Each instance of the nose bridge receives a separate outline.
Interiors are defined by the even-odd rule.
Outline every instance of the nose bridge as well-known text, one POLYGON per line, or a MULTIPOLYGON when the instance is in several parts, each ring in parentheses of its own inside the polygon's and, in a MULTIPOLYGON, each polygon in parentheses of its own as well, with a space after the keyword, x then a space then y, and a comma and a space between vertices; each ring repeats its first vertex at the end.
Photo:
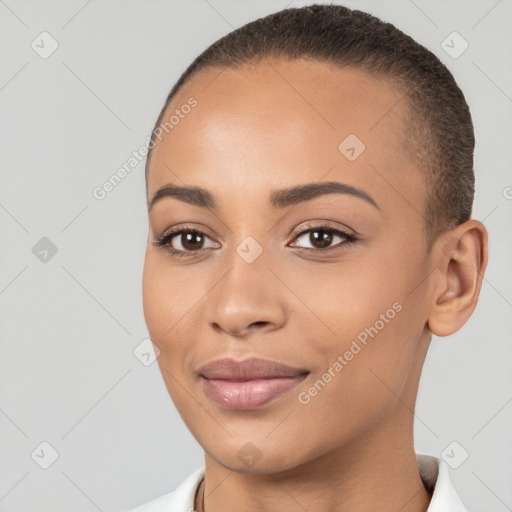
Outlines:
POLYGON ((250 235, 242 238, 242 241, 235 245, 230 253, 227 257, 226 262, 230 269, 229 273, 225 276, 223 286, 221 286, 227 294, 226 299, 232 297, 234 301, 239 300, 243 300, 245 304, 257 303, 264 300, 269 302, 270 296, 266 280, 270 277, 267 266, 269 254, 269 249, 263 241, 261 243, 254 237, 250 235))
MULTIPOLYGON (((269 229, 263 216, 257 215, 251 206, 254 206, 259 199, 255 198, 251 203, 247 205, 247 201, 241 201, 241 203, 236 205, 237 210, 236 221, 230 224, 231 232, 229 238, 229 254, 225 255, 226 259, 225 263, 233 270, 230 272, 239 272, 243 273, 248 272, 249 276, 259 272, 264 273, 268 270, 265 265, 269 258, 270 254, 270 247, 268 241, 268 234, 269 229)), ((236 201, 240 202, 240 197, 236 201)))

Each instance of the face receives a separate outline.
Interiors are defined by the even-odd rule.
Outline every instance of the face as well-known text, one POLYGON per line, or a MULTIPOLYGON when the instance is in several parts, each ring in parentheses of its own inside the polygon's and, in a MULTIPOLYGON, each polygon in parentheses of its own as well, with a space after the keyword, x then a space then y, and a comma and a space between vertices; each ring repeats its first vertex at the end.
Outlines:
POLYGON ((187 426, 210 457, 225 467, 242 472, 275 471, 293 468, 328 453, 346 452, 363 439, 391 438, 405 421, 412 423, 411 411, 401 404, 413 404, 429 334, 426 328, 429 264, 424 233, 425 182, 423 176, 409 158, 403 94, 386 82, 354 69, 341 69, 319 62, 278 60, 232 70, 206 69, 187 82, 167 110, 165 121, 178 109, 179 119, 154 148, 148 180, 149 201, 163 186, 198 187, 212 195, 200 202, 198 194, 163 194, 151 204, 143 280, 144 315, 151 338, 160 351, 158 363, 170 396, 187 426), (206 373, 203 366, 227 357, 239 361, 257 357, 286 365, 297 371, 268 370, 266 380, 253 368, 243 375, 206 373), (260 460, 253 466, 247 462, 246 452, 260 460), (318 187, 290 193, 285 192, 305 185, 318 187), (196 100, 194 108, 181 108, 196 100), (238 383, 243 376, 253 379, 238 383))

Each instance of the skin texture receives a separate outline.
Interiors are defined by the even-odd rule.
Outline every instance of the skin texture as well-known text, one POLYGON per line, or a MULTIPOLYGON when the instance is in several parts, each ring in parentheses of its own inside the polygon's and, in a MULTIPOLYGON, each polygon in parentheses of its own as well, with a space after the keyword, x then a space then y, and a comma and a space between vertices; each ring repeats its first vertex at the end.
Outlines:
MULTIPOLYGON (((170 396, 190 431, 205 450, 206 476, 195 506, 208 512, 251 511, 371 511, 425 512, 430 500, 418 473, 413 441, 414 406, 423 362, 433 333, 442 337, 457 331, 468 319, 476 305, 487 260, 487 232, 482 224, 473 219, 445 233, 427 253, 423 215, 427 190, 425 177, 409 158, 404 102, 397 103, 403 94, 386 82, 354 69, 342 69, 316 61, 279 59, 234 69, 205 69, 196 75, 181 89, 168 108, 169 114, 193 96, 199 104, 155 146, 148 181, 148 199, 165 184, 202 186, 211 192, 219 204, 218 213, 168 197, 155 203, 149 214, 149 232, 143 278, 144 315, 151 338, 160 351, 158 362, 170 396), (296 388, 257 410, 225 410, 208 399, 196 369, 205 363, 228 356, 239 360, 255 356, 309 370, 309 376, 296 388), (375 200, 379 208, 348 194, 331 194, 275 211, 268 200, 272 191, 302 184, 335 181, 362 189, 375 200), (372 327, 395 302, 403 307, 337 374, 308 404, 299 403, 298 394, 308 390, 366 328, 372 327), (206 235, 199 249, 183 258, 172 257, 163 247, 153 246, 154 237, 181 225, 202 230, 206 235), (322 254, 310 239, 310 229, 324 223, 360 238, 351 245, 335 234, 329 252, 322 254), (337 147, 352 132, 367 146, 355 161, 349 161, 337 147), (254 237, 263 251, 250 265, 235 250, 246 237, 254 237), (249 441, 260 459, 250 466, 239 455, 249 441)), ((179 234, 172 241, 174 249, 185 250, 179 234)))

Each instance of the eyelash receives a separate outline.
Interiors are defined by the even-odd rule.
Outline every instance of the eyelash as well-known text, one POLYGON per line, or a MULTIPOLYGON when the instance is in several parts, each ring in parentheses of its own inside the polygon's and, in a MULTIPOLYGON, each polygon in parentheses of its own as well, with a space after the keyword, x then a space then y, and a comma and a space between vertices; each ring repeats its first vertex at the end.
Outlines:
MULTIPOLYGON (((325 224, 320 224, 299 232, 295 236, 293 240, 299 238, 305 234, 316 231, 323 231, 340 236, 346 240, 326 249, 299 248, 300 252, 310 252, 324 254, 332 251, 341 250, 344 246, 352 244, 358 241, 358 238, 342 230, 333 228, 325 224)), ((158 247, 161 247, 169 253, 173 257, 188 257, 202 250, 193 251, 185 251, 173 249, 170 245, 171 240, 176 236, 186 233, 208 237, 208 235, 202 231, 195 228, 190 228, 184 227, 162 234, 155 238, 153 244, 158 247)))

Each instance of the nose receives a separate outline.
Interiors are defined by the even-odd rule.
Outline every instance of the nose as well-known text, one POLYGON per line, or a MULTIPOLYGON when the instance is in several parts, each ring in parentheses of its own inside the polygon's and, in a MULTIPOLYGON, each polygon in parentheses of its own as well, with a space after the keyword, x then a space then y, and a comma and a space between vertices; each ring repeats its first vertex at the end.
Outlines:
POLYGON ((280 328, 285 324, 287 317, 287 308, 285 288, 273 272, 267 266, 268 262, 262 253, 255 261, 248 263, 236 253, 230 261, 231 265, 209 295, 209 302, 207 310, 208 320, 214 330, 228 334, 230 337, 247 338, 253 333, 269 332, 280 328))

